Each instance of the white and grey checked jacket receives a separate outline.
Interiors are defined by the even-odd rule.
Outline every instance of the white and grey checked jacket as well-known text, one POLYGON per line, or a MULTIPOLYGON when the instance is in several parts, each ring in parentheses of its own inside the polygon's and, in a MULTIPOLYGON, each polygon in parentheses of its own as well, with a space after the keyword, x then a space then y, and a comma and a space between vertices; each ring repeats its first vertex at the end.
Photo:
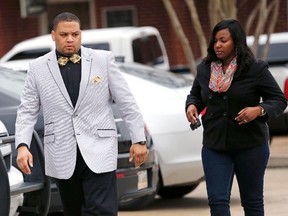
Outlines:
POLYGON ((116 102, 127 125, 133 143, 140 141, 145 140, 143 118, 126 82, 114 62, 114 57, 112 53, 108 51, 93 50, 81 46, 81 63, 82 71, 78 101, 74 108, 71 101, 62 78, 54 50, 39 58, 30 62, 30 64, 21 98, 21 104, 18 109, 16 124, 16 146, 23 142, 30 145, 32 134, 40 109, 43 109, 45 128, 44 142, 45 170, 47 175, 61 179, 66 179, 72 176, 75 167, 76 159, 76 149, 77 143, 85 161, 91 170, 97 173, 101 173, 115 170, 117 166, 117 134, 116 127, 111 107, 112 99, 116 102))

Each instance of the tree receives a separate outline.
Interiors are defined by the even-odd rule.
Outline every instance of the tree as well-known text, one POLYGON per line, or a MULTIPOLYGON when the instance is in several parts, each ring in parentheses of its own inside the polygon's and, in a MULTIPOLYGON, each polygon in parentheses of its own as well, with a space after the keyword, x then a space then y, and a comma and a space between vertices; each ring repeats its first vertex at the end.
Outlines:
MULTIPOLYGON (((254 32, 254 42, 252 46, 252 50, 256 55, 258 48, 258 42, 260 35, 265 32, 263 31, 267 25, 267 40, 262 53, 262 59, 266 59, 267 53, 268 52, 270 35, 274 30, 276 24, 279 11, 280 0, 272 0, 267 5, 267 0, 259 0, 255 7, 251 12, 246 22, 245 28, 246 32, 250 32, 252 25, 257 25, 254 32), (270 20, 266 19, 271 16, 270 20)), ((195 62, 193 51, 180 23, 176 13, 172 5, 170 0, 162 0, 172 24, 175 31, 182 45, 190 70, 193 75, 196 75, 197 72, 196 67, 196 60, 195 62)), ((208 0, 208 11, 211 29, 221 20, 231 18, 237 19, 237 0, 208 0)), ((203 28, 202 28, 196 6, 194 0, 184 0, 189 10, 194 29, 200 43, 200 49, 202 59, 207 53, 207 44, 203 28)), ((243 4, 247 3, 247 0, 243 1, 239 0, 239 4, 243 4)))
POLYGON ((188 7, 190 14, 192 23, 193 23, 195 31, 198 37, 200 45, 201 44, 200 48, 201 52, 201 56, 202 58, 206 56, 207 48, 207 44, 204 32, 202 27, 200 21, 195 4, 193 0, 185 0, 186 3, 188 7))
MULTIPOLYGON (((209 19, 210 17, 210 24, 211 30, 220 20, 230 18, 236 18, 237 14, 236 0, 208 0, 208 14, 210 14, 209 19)), ((193 1, 195 0, 191 0, 189 1, 193 1)))
POLYGON ((251 13, 247 20, 246 25, 246 32, 249 32, 251 28, 253 21, 255 22, 256 16, 258 12, 258 17, 256 29, 254 35, 254 41, 251 49, 254 54, 257 55, 258 47, 258 43, 260 36, 260 35, 264 33, 265 24, 267 24, 268 28, 267 29, 267 36, 265 45, 263 49, 261 59, 265 60, 266 59, 269 47, 269 41, 271 33, 273 33, 277 20, 277 19, 279 12, 280 0, 272 0, 268 6, 266 0, 261 0, 256 6, 251 13), (267 17, 268 18, 271 13, 271 18, 268 23, 267 17))
POLYGON ((188 62, 188 66, 192 74, 196 75, 196 64, 192 50, 188 39, 184 32, 176 13, 170 1, 171 0, 162 0, 165 7, 172 23, 172 25, 182 45, 186 58, 188 62))

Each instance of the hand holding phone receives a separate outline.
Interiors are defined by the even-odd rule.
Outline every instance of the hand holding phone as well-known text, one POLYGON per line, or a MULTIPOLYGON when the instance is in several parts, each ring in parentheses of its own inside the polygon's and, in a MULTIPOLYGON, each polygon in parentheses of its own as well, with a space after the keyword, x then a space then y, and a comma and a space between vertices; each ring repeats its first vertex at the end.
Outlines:
POLYGON ((196 129, 201 126, 201 122, 200 122, 199 118, 195 119, 197 120, 197 122, 193 124, 192 122, 190 125, 190 127, 192 131, 196 129))

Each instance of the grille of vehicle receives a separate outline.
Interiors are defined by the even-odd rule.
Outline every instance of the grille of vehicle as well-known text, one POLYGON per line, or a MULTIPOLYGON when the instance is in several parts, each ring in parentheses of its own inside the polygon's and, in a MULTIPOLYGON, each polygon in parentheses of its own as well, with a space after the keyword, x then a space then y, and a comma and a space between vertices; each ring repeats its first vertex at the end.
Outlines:
MULTIPOLYGON (((12 164, 12 160, 11 145, 9 144, 0 144, 0 150, 3 156, 5 164, 6 164, 6 167, 9 172, 10 169, 12 164)), ((0 141, 2 137, 6 137, 9 135, 5 132, 0 132, 0 141)))

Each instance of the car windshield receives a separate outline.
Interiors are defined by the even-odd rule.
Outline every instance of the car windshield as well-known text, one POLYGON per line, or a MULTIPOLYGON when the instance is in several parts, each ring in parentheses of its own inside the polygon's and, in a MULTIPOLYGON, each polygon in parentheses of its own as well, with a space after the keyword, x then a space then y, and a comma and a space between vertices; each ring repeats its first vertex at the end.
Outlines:
POLYGON ((110 49, 110 47, 108 43, 87 43, 82 45, 88 48, 96 49, 105 50, 109 51, 110 49))
POLYGON ((142 79, 147 80, 160 85, 163 86, 171 88, 180 88, 190 86, 192 85, 193 80, 186 78, 183 76, 179 74, 174 74, 174 73, 161 70, 153 68, 143 66, 135 64, 133 64, 133 66, 122 64, 119 65, 119 66, 122 72, 133 75, 142 79))
POLYGON ((17 99, 19 99, 19 95, 20 95, 25 81, 26 73, 25 73, 2 67, 0 67, 0 84, 1 82, 0 88, 1 96, 2 99, 4 94, 5 94, 17 99))
POLYGON ((52 50, 49 48, 42 48, 40 49, 33 49, 20 52, 10 58, 9 61, 15 60, 28 59, 34 59, 44 55, 52 50))

